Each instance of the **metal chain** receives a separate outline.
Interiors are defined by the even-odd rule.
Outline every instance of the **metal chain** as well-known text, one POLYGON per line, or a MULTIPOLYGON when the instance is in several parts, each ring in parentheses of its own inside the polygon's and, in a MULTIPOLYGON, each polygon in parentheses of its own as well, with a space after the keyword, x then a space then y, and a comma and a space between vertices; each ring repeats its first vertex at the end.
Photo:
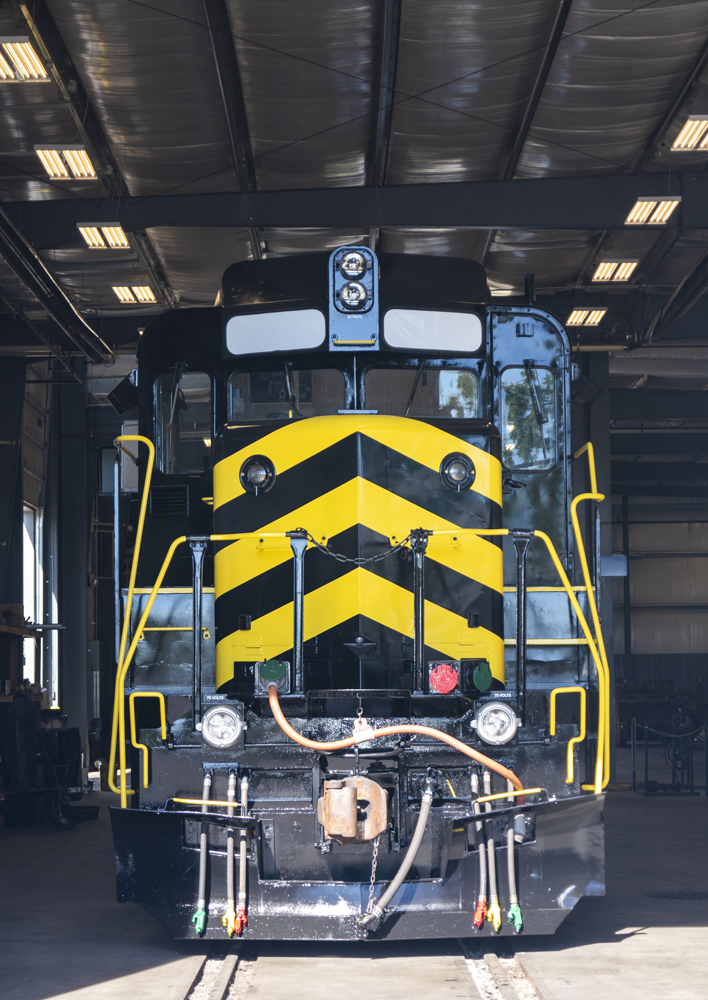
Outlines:
POLYGON ((368 903, 366 912, 371 914, 373 910, 376 875, 378 859, 380 835, 373 840, 373 851, 368 903))
POLYGON ((361 566, 371 563, 379 562, 387 558, 396 552, 404 549, 410 540, 410 535, 394 546, 383 552, 371 557, 358 557, 352 558, 333 551, 328 547, 318 542, 310 533, 303 530, 303 534, 307 537, 308 541, 314 545, 317 549, 341 563, 350 563, 357 566, 361 566))

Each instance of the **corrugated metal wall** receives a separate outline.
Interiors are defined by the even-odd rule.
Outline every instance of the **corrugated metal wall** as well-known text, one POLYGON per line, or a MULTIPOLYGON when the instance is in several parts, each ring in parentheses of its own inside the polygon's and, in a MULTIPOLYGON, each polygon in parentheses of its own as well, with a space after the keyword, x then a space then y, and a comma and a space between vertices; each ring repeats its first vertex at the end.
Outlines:
MULTIPOLYGON (((628 510, 629 548, 629 578, 631 637, 630 657, 618 656, 616 662, 620 674, 627 672, 627 679, 660 679, 676 673, 677 682, 687 670, 694 679, 708 669, 708 521, 708 505, 664 503, 660 501, 631 496, 628 510), (671 658, 692 656, 692 662, 681 665, 671 658)), ((624 580, 616 577, 613 581, 614 621, 614 647, 617 652, 626 651, 624 632, 624 580)), ((622 507, 616 504, 613 514, 613 552, 623 551, 622 507)))

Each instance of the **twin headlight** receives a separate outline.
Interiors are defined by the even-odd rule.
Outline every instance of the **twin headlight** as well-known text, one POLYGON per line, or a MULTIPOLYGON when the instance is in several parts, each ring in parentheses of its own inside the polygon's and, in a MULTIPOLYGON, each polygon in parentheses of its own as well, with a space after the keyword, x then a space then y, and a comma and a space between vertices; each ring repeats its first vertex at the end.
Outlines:
POLYGON ((238 711, 227 705, 213 706, 205 712, 201 725, 201 732, 204 739, 210 746, 220 749, 226 749, 237 743, 244 730, 244 722, 238 711))
POLYGON ((501 745, 507 743, 515 737, 518 727, 519 721, 512 707, 502 702, 487 702, 481 707, 472 723, 472 727, 476 729, 478 735, 483 741, 492 745, 501 745))

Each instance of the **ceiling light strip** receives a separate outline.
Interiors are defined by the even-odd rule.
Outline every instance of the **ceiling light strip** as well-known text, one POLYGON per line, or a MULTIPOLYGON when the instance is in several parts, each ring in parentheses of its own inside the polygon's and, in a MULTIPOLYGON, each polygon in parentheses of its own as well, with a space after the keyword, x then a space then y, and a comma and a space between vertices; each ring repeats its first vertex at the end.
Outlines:
POLYGON ((113 290, 120 302, 125 304, 130 303, 134 304, 136 300, 129 286, 113 286, 113 290))
POLYGON ((705 135, 708 129, 708 116, 690 116, 670 147, 672 151, 690 151, 696 148, 701 143, 700 148, 705 148, 708 141, 708 135, 705 135))
POLYGON ((669 196, 665 197, 659 196, 647 196, 638 198, 628 215, 625 224, 630 225, 653 224, 665 224, 681 200, 681 196, 669 196))

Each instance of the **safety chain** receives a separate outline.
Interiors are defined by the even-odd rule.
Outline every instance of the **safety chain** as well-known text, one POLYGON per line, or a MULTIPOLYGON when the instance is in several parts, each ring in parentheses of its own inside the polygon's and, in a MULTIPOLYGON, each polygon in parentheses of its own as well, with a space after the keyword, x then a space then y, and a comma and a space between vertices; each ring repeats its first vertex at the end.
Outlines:
POLYGON ((705 724, 696 729, 689 732, 675 732, 671 733, 662 731, 637 723, 637 727, 660 736, 668 738, 679 738, 690 737, 705 731, 705 724))
POLYGON ((358 557, 352 558, 336 552, 318 542, 309 532, 302 530, 302 534, 306 536, 309 542, 313 544, 317 549, 341 563, 350 563, 360 567, 370 563, 380 562, 396 552, 404 549, 412 537, 409 535, 399 543, 385 551, 371 557, 358 557))
POLYGON ((373 851, 368 902, 366 913, 372 913, 374 902, 374 896, 376 876, 379 848, 380 834, 373 840, 373 851))

